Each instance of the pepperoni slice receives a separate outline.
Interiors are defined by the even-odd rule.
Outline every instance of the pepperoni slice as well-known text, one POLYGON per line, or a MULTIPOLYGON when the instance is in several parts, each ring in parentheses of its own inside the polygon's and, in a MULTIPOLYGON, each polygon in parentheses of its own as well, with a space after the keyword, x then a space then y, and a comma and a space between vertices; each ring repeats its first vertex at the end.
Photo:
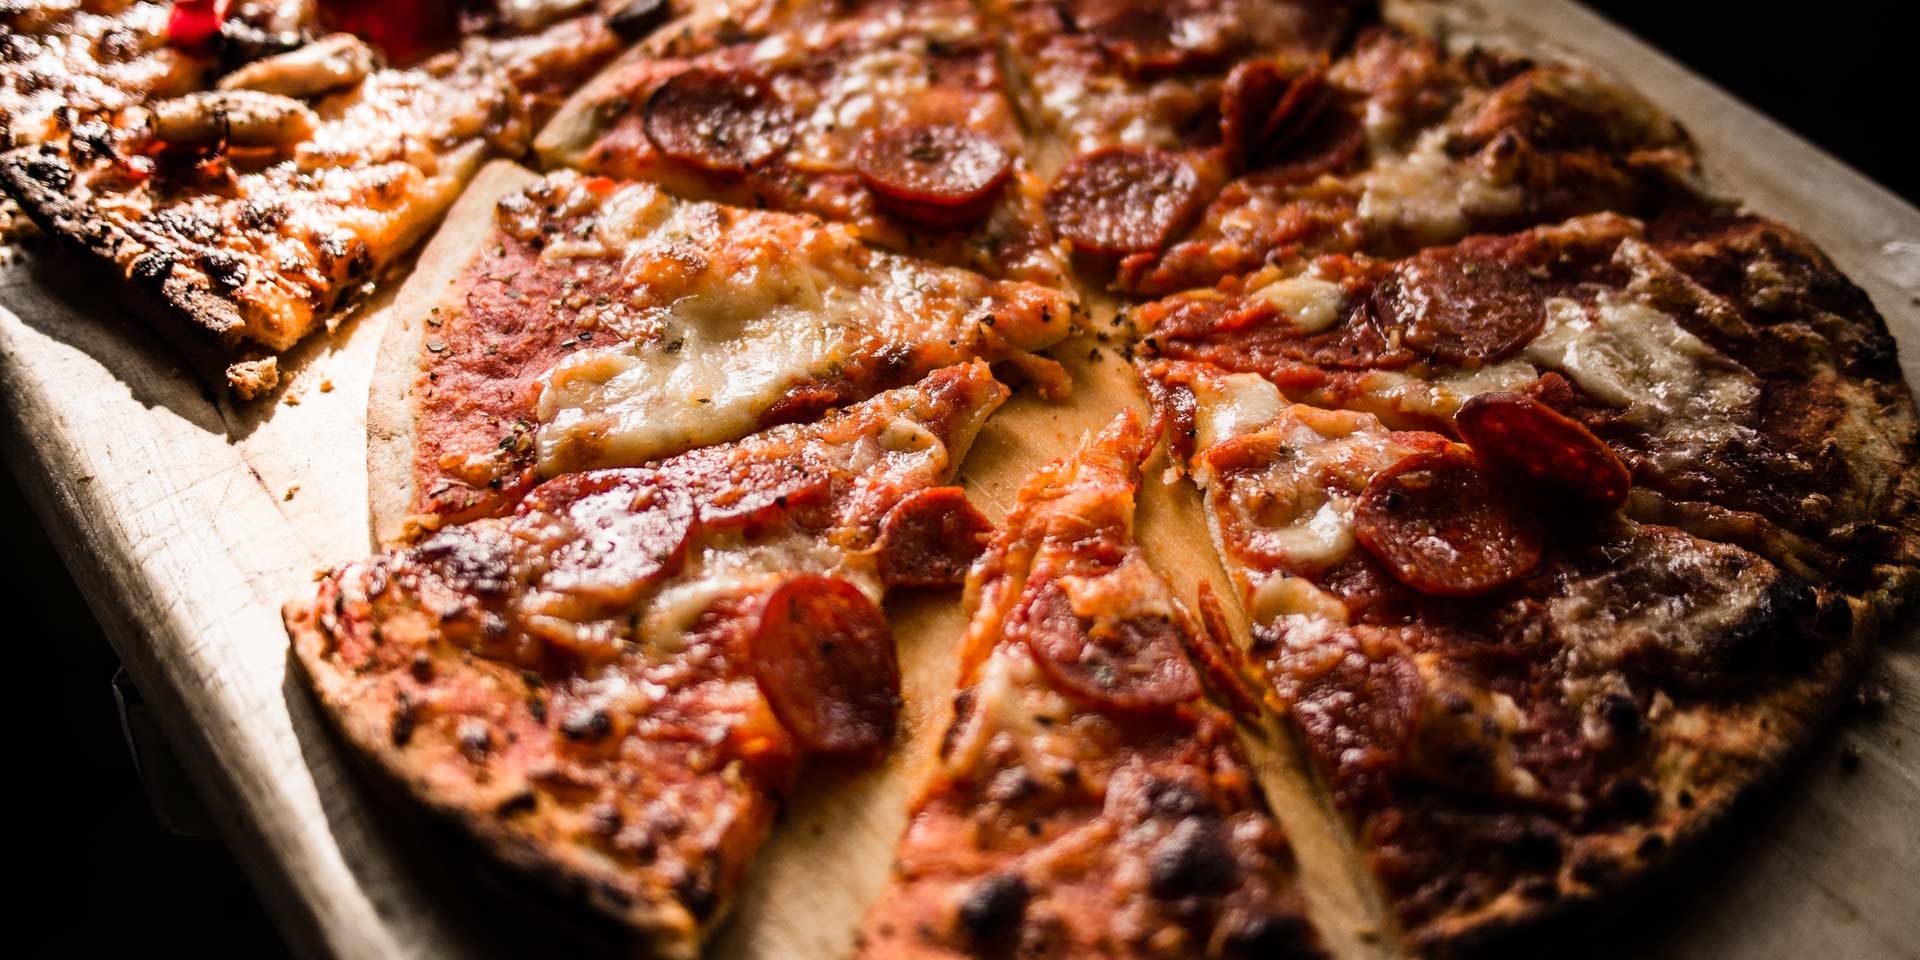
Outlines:
POLYGON ((842 579, 804 574, 787 581, 766 597, 750 642, 751 670, 778 720, 806 750, 835 756, 868 757, 879 753, 891 737, 899 704, 900 678, 893 639, 883 614, 857 587, 842 579))
POLYGON ((939 586, 962 582, 970 565, 984 549, 993 524, 968 501, 963 490, 956 486, 920 490, 893 507, 883 519, 876 549, 880 577, 888 586, 939 586))
POLYGON ((1180 155, 1145 148, 1107 147, 1077 157, 1056 179, 1045 196, 1045 210, 1057 233, 1083 251, 1101 254, 1123 254, 1158 250, 1200 210, 1205 200, 1200 176, 1180 155))
POLYGON ((1410 455, 1374 477, 1355 508, 1355 538, 1399 580, 1424 593, 1447 596, 1474 596, 1508 585, 1534 569, 1543 558, 1543 535, 1502 496, 1473 456, 1456 446, 1410 455))
POLYGON ((739 175, 768 162, 785 151, 792 138, 793 115, 766 78, 748 71, 694 67, 671 77, 647 98, 642 123, 647 137, 664 155, 712 173, 739 175))
POLYGON ((1312 128, 1333 98, 1320 68, 1296 71, 1270 60, 1244 62, 1232 71, 1223 85, 1220 110, 1222 140, 1240 167, 1254 167, 1277 158, 1292 143, 1312 128))
POLYGON ((1036 662, 1060 691, 1101 709, 1125 712, 1165 710, 1201 696, 1200 680, 1185 654, 1182 630, 1172 622, 1156 617, 1135 617, 1115 622, 1102 620, 1091 626, 1074 611, 1065 590, 1055 581, 1040 588, 1017 615, 1017 626, 1036 662))
POLYGON ((883 205, 903 216, 941 226, 950 226, 981 219, 1012 172, 1012 157, 1002 145, 984 134, 950 124, 910 124, 874 131, 861 141, 854 163, 861 180, 883 205))
POLYGON ((1631 482, 1630 472, 1611 448, 1585 426, 1525 394, 1500 392, 1479 395, 1469 400, 1455 415, 1455 423, 1462 437, 1491 468, 1520 477, 1546 499, 1566 495, 1597 512, 1610 513, 1625 505, 1631 482))
POLYGON ((1404 328, 1403 341, 1410 347, 1446 363, 1471 366, 1495 362, 1519 350, 1538 336, 1544 324, 1548 285, 1520 265, 1469 255, 1457 249, 1426 250, 1399 264, 1374 292, 1374 306, 1383 322, 1404 328))
MULTIPOLYGON (((545 569, 538 582, 540 589, 566 595, 585 605, 569 614, 587 620, 631 604, 645 587, 677 569, 693 531, 696 513, 694 501, 683 489, 649 482, 636 482, 628 471, 601 471, 555 480, 531 494, 518 513, 524 518, 538 511, 550 514, 553 520, 570 528, 569 534, 544 551, 545 569)), ((557 607, 546 612, 562 613, 557 607)))
POLYGON ((1263 181, 1285 183, 1308 181, 1322 174, 1346 168, 1360 156, 1366 144, 1366 131, 1359 119, 1348 109, 1337 105, 1322 110, 1300 127, 1286 126, 1273 138, 1269 151, 1272 159, 1258 174, 1263 181))
POLYGON ((700 504, 699 521, 709 527, 756 527, 785 517, 797 510, 825 503, 831 492, 831 478, 824 467, 812 462, 787 463, 763 462, 750 464, 743 470, 736 468, 725 473, 700 477, 702 488, 720 491, 700 504))
POLYGON ((1320 768, 1327 771, 1340 800, 1356 800, 1381 786, 1403 765, 1414 738, 1425 687, 1415 663, 1396 645, 1366 643, 1352 632, 1338 633, 1313 647, 1311 660, 1283 655, 1284 683, 1294 686, 1289 711, 1320 768), (1338 648, 1339 656, 1328 655, 1338 648))
POLYGON ((1389 342, 1372 320, 1371 312, 1362 305, 1349 309, 1339 323, 1317 332, 1304 332, 1269 302, 1256 298, 1236 300, 1210 297, 1188 297, 1147 305, 1137 319, 1148 322, 1158 345, 1148 348, 1168 357, 1203 360, 1230 370, 1261 373, 1278 382, 1288 378, 1284 371, 1299 364, 1338 369, 1390 369, 1408 366, 1417 359, 1412 353, 1389 342))

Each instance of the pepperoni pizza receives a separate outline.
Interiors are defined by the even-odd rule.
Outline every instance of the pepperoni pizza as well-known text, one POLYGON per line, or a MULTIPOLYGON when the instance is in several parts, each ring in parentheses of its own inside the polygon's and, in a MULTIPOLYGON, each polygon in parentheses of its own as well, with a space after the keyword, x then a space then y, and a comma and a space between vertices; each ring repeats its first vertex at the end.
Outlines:
POLYGON ((1304 958, 1324 955, 1304 903, 1288 843, 1265 808, 1226 711, 1204 698, 1201 672, 1187 652, 1203 644, 1193 619, 1133 540, 1134 493, 1152 441, 1129 412, 1068 458, 1041 468, 1019 491, 1016 505, 968 578, 971 622, 960 646, 962 684, 932 778, 919 789, 889 888, 870 911, 863 934, 861 957, 1078 956, 1304 958))
POLYGON ((409 546, 328 572, 314 597, 288 603, 284 613, 298 663, 347 738, 434 809, 452 817, 507 861, 584 892, 590 904, 632 926, 661 955, 688 956, 724 913, 786 790, 809 755, 872 761, 892 739, 900 685, 892 637, 878 603, 889 585, 951 582, 978 550, 984 521, 946 481, 1006 391, 977 360, 805 425, 788 425, 637 468, 573 473, 533 488, 509 516, 446 526, 409 546))
POLYGON ((833 917, 868 956, 1316 956, 1362 940, 1360 916, 1414 952, 1448 952, 1616 889, 1665 861, 1803 743, 1920 582, 1920 420, 1875 306, 1806 238, 1712 193, 1688 134, 1641 96, 1565 57, 1517 46, 1460 3, 1350 0, 16 0, 0 9, 0 187, 36 223, 126 279, 135 299, 212 337, 237 395, 272 389, 279 356, 397 276, 369 404, 369 480, 377 556, 334 568, 283 612, 301 672, 347 743, 503 861, 553 880, 638 932, 654 954, 691 957, 721 921, 808 759, 873 762, 894 745, 902 689, 884 594, 967 583, 952 724, 910 807, 893 874, 869 909, 833 917), (1268 802, 1286 786, 1321 787, 1312 844, 1268 802), (1034 423, 1098 423, 1122 416, 1063 460, 1034 423), (963 466, 969 443, 1013 388, 1018 426, 963 466), (1273 729, 1291 729, 1311 771, 1275 761, 1273 729), (970 505, 962 484, 1012 506, 998 527, 970 505), (1134 539, 1136 493, 1144 524, 1192 524, 1180 537, 1134 539), (1365 875, 1378 897, 1316 889, 1325 879, 1365 875))
POLYGON ((1874 600, 1732 542, 1668 524, 1632 504, 1630 474, 1611 446, 1576 420, 1521 392, 1483 393, 1463 406, 1448 432, 1392 429, 1371 413, 1287 403, 1271 381, 1202 364, 1161 360, 1148 366, 1170 415, 1189 424, 1191 466, 1222 554, 1254 626, 1250 649, 1352 828, 1410 943, 1423 949, 1460 945, 1574 901, 1590 898, 1664 861, 1801 742, 1860 662, 1876 623, 1874 600))

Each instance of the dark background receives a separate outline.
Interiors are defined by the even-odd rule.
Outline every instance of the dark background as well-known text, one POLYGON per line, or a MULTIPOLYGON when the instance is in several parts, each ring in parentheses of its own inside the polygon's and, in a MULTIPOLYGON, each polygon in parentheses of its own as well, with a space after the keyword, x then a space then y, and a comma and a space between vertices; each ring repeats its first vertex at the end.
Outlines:
MULTIPOLYGON (((11 575, 0 588, 6 609, 16 611, 13 658, 26 688, 8 698, 26 754, 6 775, 15 786, 16 829, 27 837, 26 856, 15 876, 28 892, 10 913, 33 929, 47 929, 40 919, 83 909, 92 921, 59 925, 58 953, 90 955, 115 950, 192 948, 203 955, 269 956, 284 952, 253 894, 219 841, 170 834, 153 814, 126 748, 110 683, 117 661, 9 475, 0 471, 0 530, 11 575)), ((1893 23, 1899 4, 1840 3, 1785 18, 1713 3, 1708 11, 1687 11, 1684 4, 1598 1, 1590 4, 1673 56, 1910 200, 1920 198, 1920 164, 1909 146, 1915 84, 1913 33, 1893 23)))

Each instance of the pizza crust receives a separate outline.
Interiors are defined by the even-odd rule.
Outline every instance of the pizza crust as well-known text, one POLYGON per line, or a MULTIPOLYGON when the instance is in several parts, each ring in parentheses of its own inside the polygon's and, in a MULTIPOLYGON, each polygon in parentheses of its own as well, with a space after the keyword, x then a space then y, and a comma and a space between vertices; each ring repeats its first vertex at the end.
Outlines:
POLYGON ((416 492, 413 393, 421 377, 427 320, 479 248, 492 236, 496 201, 504 195, 532 184, 538 176, 511 161, 496 161, 483 168, 452 207, 442 227, 426 247, 393 303, 369 388, 367 459, 371 536, 376 545, 389 545, 412 539, 422 532, 411 525, 416 492))

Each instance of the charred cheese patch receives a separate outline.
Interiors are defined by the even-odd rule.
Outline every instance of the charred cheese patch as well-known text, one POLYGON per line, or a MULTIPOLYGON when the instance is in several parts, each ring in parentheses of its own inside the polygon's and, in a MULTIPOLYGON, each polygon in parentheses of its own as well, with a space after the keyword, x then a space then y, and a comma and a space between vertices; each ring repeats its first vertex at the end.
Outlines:
POLYGON ((1366 30, 1326 72, 1327 103, 1289 145, 1228 184, 1192 227, 1165 250, 1124 263, 1119 282, 1131 293, 1154 296, 1208 285, 1276 263, 1292 268, 1317 255, 1336 251, 1395 257, 1480 232, 1514 229, 1599 211, 1633 214, 1706 205, 1692 145, 1683 130, 1639 95, 1582 65, 1476 47, 1470 53, 1392 26, 1366 30))

